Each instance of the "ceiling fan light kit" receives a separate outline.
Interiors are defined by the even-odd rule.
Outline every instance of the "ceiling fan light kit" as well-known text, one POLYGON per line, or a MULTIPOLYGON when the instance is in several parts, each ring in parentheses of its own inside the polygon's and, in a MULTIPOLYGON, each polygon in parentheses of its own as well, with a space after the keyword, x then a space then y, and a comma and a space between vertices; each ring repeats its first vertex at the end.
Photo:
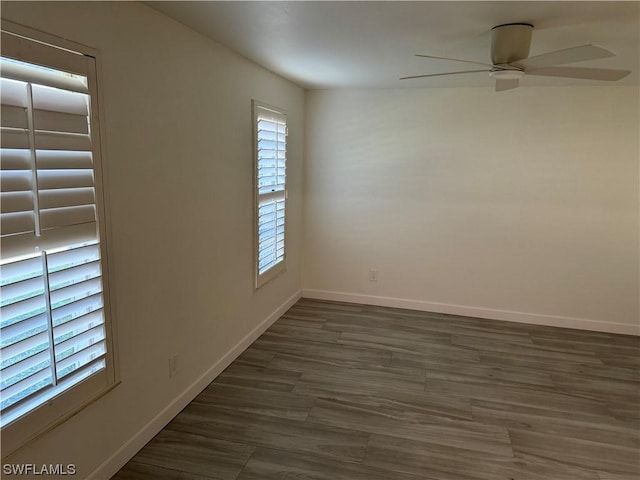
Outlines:
POLYGON ((518 80, 524 77, 525 74, 524 71, 518 69, 514 69, 508 68, 510 69, 502 69, 492 70, 489 72, 489 76, 497 80, 518 80))
POLYGON ((627 70, 575 67, 565 67, 561 65, 616 56, 610 50, 594 45, 585 45, 546 53, 529 58, 533 29, 533 25, 526 23, 511 23, 492 27, 491 58, 492 64, 482 62, 418 54, 415 56, 432 59, 447 60, 486 66, 485 70, 472 70, 401 77, 401 80, 483 72, 488 72, 490 77, 496 80, 495 91, 501 91, 517 88, 521 79, 528 75, 535 75, 593 80, 616 81, 625 77, 631 72, 627 70))

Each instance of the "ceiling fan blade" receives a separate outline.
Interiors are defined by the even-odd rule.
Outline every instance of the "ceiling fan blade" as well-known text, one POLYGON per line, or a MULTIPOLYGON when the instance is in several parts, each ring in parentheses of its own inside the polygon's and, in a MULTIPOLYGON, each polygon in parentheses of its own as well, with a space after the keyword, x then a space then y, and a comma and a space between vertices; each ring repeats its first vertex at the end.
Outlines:
POLYGON ((622 79, 632 72, 625 70, 590 68, 575 67, 549 67, 532 70, 527 70, 526 75, 535 75, 572 78, 592 80, 615 81, 622 79))
POLYGON ((524 67, 525 71, 542 68, 579 62, 589 60, 593 60, 615 56, 615 53, 604 48, 593 45, 586 45, 575 47, 546 53, 514 62, 520 67, 524 67))
POLYGON ((442 76, 450 75, 463 74, 473 73, 486 72, 490 72, 490 70, 474 70, 472 71, 464 71, 452 72, 442 73, 430 74, 410 76, 405 77, 401 77, 400 80, 414 79, 418 78, 422 78, 442 76))
POLYGON ((519 86, 519 80, 517 79, 497 79, 495 85, 495 91, 498 92, 516 88, 519 86))
MULTIPOLYGON (((431 56, 429 55, 415 54, 414 56, 425 58, 453 61, 473 64, 480 65, 488 67, 493 67, 493 65, 488 63, 479 62, 459 59, 450 58, 446 57, 431 56)), ((499 68, 503 68, 501 67, 496 67, 499 68)))

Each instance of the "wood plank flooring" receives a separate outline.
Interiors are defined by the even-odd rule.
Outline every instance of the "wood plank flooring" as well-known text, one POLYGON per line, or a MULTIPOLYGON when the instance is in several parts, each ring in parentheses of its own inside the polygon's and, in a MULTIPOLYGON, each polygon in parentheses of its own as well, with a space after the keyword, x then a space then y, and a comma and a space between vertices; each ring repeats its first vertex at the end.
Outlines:
POLYGON ((347 480, 640 480, 640 339, 636 337, 511 323, 397 309, 301 299, 114 476, 115 480, 207 480, 268 480, 272 479, 347 480))

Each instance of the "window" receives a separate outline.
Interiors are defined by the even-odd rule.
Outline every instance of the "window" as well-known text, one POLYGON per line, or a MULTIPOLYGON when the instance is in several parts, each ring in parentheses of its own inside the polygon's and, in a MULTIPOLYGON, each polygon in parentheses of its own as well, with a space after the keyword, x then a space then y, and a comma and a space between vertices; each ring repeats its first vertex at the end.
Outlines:
POLYGON ((255 126, 256 178, 256 287, 259 287, 285 270, 285 211, 287 194, 286 185, 286 141, 287 135, 286 114, 279 110, 254 101, 253 106, 255 126))
POLYGON ((1 75, 0 216, 1 253, 0 266, 0 421, 2 426, 3 450, 7 453, 106 390, 115 381, 110 343, 105 246, 100 236, 103 225, 99 140, 94 57, 35 41, 5 30, 3 23, 2 40, 1 75))

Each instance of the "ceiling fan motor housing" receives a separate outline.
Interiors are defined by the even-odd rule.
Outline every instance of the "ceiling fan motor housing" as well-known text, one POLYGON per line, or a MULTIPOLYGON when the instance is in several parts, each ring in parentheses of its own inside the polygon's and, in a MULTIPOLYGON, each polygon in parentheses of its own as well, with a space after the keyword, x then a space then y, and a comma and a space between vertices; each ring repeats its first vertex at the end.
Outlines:
POLYGON ((528 57, 531 43, 533 28, 532 24, 520 23, 514 23, 512 24, 498 25, 492 29, 491 60, 494 65, 508 64, 528 57))

